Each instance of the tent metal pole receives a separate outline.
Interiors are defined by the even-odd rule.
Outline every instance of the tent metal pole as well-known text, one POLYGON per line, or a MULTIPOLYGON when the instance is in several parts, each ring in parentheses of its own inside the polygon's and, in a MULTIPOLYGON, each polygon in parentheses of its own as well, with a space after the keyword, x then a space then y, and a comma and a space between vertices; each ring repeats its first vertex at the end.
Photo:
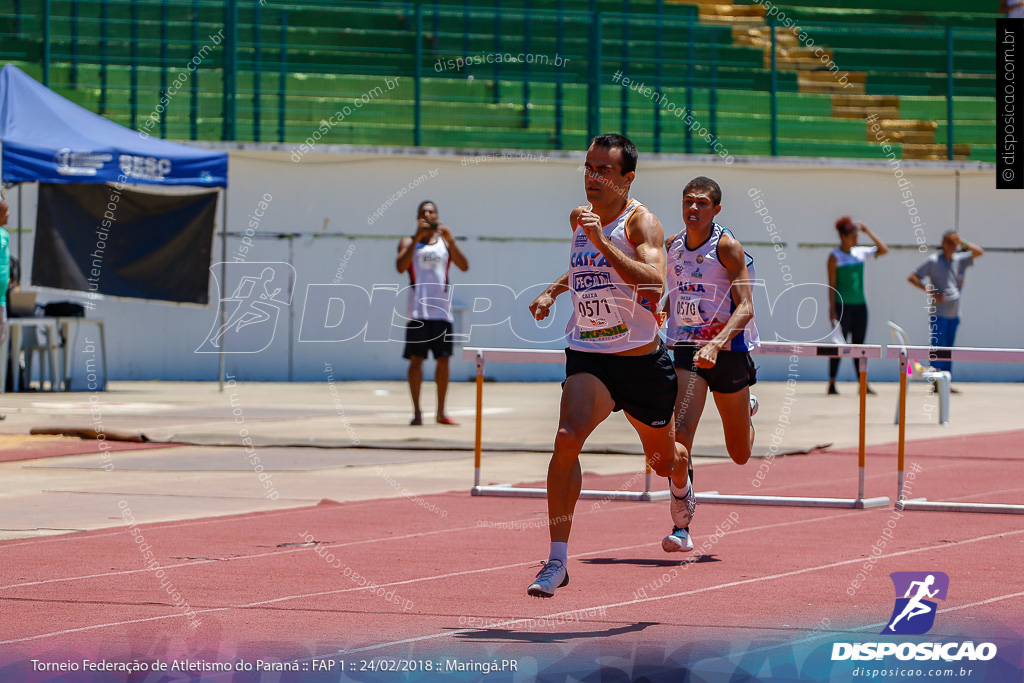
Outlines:
MULTIPOLYGON (((223 203, 222 214, 221 249, 220 301, 218 305, 220 312, 220 325, 223 330, 226 323, 224 304, 226 293, 227 225, 227 186, 222 191, 222 199, 223 203)), ((219 390, 222 394, 224 390, 225 364, 225 353, 226 333, 221 339, 219 350, 219 390)))
MULTIPOLYGON (((19 266, 19 276, 23 270, 22 249, 22 243, 23 223, 22 218, 23 196, 22 191, 23 183, 18 183, 18 233, 17 254, 19 266)), ((21 284, 19 280, 19 285, 21 284)))
MULTIPOLYGON (((289 305, 289 329, 288 352, 288 382, 294 381, 293 373, 294 357, 294 307, 289 305)), ((294 291, 295 284, 294 279, 294 235, 289 233, 288 240, 288 247, 289 253, 288 262, 292 267, 292 271, 289 275, 289 291, 294 291)))
POLYGON ((50 87, 51 50, 52 43, 51 24, 51 13, 52 11, 51 0, 44 0, 42 10, 43 31, 42 78, 43 86, 50 87))

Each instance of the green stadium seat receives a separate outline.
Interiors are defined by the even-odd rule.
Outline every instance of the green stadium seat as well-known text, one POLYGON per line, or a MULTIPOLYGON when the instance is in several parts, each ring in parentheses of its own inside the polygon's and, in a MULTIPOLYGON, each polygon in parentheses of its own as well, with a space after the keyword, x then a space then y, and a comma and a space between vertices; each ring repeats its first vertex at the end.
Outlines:
MULTIPOLYGON (((814 62, 814 57, 780 27, 775 92, 779 154, 842 157, 877 156, 877 146, 867 140, 865 114, 872 107, 889 119, 906 123, 906 139, 943 145, 947 137, 947 26, 954 27, 953 128, 957 145, 968 145, 970 159, 994 159, 994 51, 991 38, 993 12, 966 11, 954 0, 906 0, 897 10, 883 0, 789 0, 781 9, 796 19, 835 62, 835 75, 814 62), (835 83, 846 72, 853 89, 835 83), (926 135, 912 132, 925 122, 926 135), (866 100, 849 99, 860 91, 866 100)), ((421 144, 465 148, 576 148, 587 142, 592 17, 572 10, 556 21, 557 0, 503 0, 499 34, 491 11, 478 6, 467 12, 463 1, 419 2, 422 28, 420 108, 421 144), (496 51, 560 56, 570 61, 557 68, 550 63, 479 64, 460 70, 435 68, 439 60, 496 51)), ((256 30, 257 7, 240 5, 236 102, 238 140, 277 140, 282 126, 287 143, 301 143, 329 117, 390 78, 399 78, 402 86, 366 104, 322 136, 322 144, 413 145, 416 2, 318 4, 319 0, 280 0, 261 9, 261 28, 256 30), (288 44, 283 97, 279 91, 283 38, 288 44), (282 31, 283 10, 287 11, 288 29, 282 31)), ((630 0, 628 22, 619 0, 597 0, 597 11, 607 13, 601 49, 600 127, 629 133, 644 151, 686 152, 688 140, 680 118, 648 97, 610 81, 617 69, 681 109, 689 104, 700 123, 716 133, 732 154, 771 154, 772 77, 768 29, 752 21, 754 0, 739 0, 733 9, 713 10, 695 3, 663 2, 659 49, 656 0, 630 0), (661 132, 655 141, 656 115, 661 132)), ((79 0, 73 17, 71 0, 52 0, 50 84, 64 95, 123 124, 132 124, 132 63, 137 86, 133 118, 137 127, 151 115, 164 87, 224 23, 222 10, 202 3, 195 16, 190 5, 138 0, 137 48, 133 51, 131 19, 119 5, 102 29, 99 1, 79 0), (105 96, 100 87, 100 63, 107 62, 105 96), (161 43, 165 15, 169 40, 161 43)), ((194 121, 190 84, 176 94, 161 127, 172 138, 220 139, 223 133, 223 48, 217 47, 199 72, 194 121)), ((0 0, 0 16, 9 20, 0 31, 0 55, 41 78, 42 26, 38 13, 24 11, 19 35, 12 34, 13 0, 0 0)), ((689 149, 704 154, 703 142, 691 136, 689 149)))

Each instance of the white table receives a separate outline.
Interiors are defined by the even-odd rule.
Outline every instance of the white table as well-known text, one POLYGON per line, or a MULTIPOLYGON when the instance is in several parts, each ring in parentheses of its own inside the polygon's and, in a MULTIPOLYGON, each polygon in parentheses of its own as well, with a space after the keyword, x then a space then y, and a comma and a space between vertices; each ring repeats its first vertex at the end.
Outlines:
MULTIPOLYGON (((97 385, 97 390, 106 390, 108 374, 107 358, 105 350, 105 332, 103 319, 99 318, 79 317, 59 317, 55 318, 65 340, 70 341, 70 329, 72 322, 78 327, 84 324, 94 324, 98 328, 99 340, 99 346, 98 351, 102 361, 102 383, 97 385)), ((68 392, 71 388, 71 362, 69 345, 66 343, 62 345, 63 351, 62 355, 63 365, 63 390, 68 392)))

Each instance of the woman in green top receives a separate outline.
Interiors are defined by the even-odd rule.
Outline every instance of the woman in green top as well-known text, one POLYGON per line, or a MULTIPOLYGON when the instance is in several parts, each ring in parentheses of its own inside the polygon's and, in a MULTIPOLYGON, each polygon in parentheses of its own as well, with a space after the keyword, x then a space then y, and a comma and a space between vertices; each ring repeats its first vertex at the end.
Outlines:
MULTIPOLYGON (((833 291, 830 307, 830 321, 834 329, 837 325, 841 327, 843 337, 858 345, 864 342, 867 328, 867 311, 863 283, 863 270, 864 262, 868 256, 880 257, 887 253, 888 249, 884 242, 862 223, 855 223, 849 216, 843 216, 835 223, 841 244, 830 253, 827 264, 829 284, 833 291), (876 245, 869 247, 857 245, 858 235, 862 230, 876 245)), ((830 363, 828 395, 838 395, 835 383, 840 358, 831 358, 830 363)), ((868 387, 868 393, 875 394, 874 390, 868 387)))
POLYGON ((7 335, 7 296, 10 268, 9 233, 2 226, 6 225, 10 216, 9 206, 3 194, 0 190, 0 343, 6 343, 7 335))

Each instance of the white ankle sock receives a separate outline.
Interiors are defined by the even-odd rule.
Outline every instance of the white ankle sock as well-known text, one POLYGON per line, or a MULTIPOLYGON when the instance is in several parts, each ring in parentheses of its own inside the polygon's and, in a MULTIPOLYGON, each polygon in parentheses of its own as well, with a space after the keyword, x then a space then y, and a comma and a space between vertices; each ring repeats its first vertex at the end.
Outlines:
POLYGON ((670 486, 670 490, 674 496, 678 498, 682 498, 686 496, 688 491, 692 485, 690 481, 689 476, 687 478, 686 487, 682 489, 679 489, 670 478, 669 480, 670 486))
POLYGON ((549 556, 549 560, 560 560, 564 567, 567 563, 567 542, 551 542, 549 556))

